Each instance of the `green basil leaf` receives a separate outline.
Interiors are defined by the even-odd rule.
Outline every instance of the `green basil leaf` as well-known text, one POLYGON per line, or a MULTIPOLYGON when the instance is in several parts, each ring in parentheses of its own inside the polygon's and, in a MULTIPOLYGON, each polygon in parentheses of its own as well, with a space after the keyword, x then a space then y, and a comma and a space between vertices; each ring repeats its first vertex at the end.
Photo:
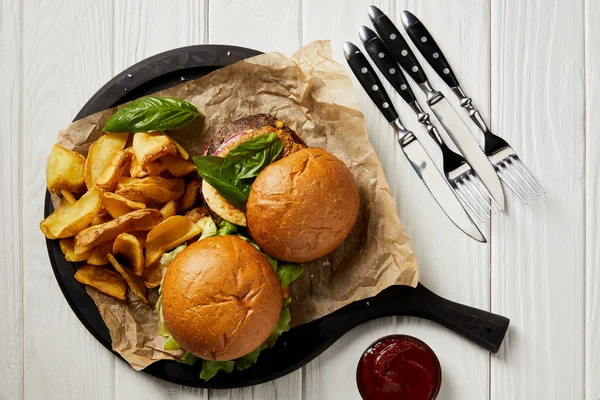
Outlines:
POLYGON ((220 370, 224 370, 225 372, 229 373, 233 371, 235 365, 235 361, 217 361, 203 360, 202 365, 202 370, 200 374, 200 378, 207 381, 214 377, 220 370))
POLYGON ((226 158, 214 156, 198 156, 193 158, 196 165, 197 171, 201 178, 216 189, 222 197, 230 203, 239 208, 245 211, 249 192, 251 186, 242 181, 234 181, 222 177, 220 173, 221 168, 226 158))
POLYGON ((191 365, 192 365, 196 362, 198 358, 191 353, 187 352, 185 352, 185 354, 181 357, 179 361, 184 364, 191 365))
POLYGON ((222 236, 228 235, 232 234, 237 233, 237 227, 233 224, 225 220, 223 220, 219 225, 219 227, 217 231, 217 235, 222 236))
POLYGON ((281 264, 277 266, 276 271, 280 281, 282 289, 286 289, 288 285, 297 279, 304 271, 303 267, 298 264, 289 263, 285 264, 281 264))
POLYGON ((221 175, 230 179, 236 179, 238 180, 254 178, 268 165, 275 161, 282 151, 283 147, 281 141, 275 133, 271 133, 258 136, 249 140, 245 141, 238 145, 228 152, 221 170, 221 175))
POLYGON ((197 117, 202 115, 195 106, 188 102, 177 98, 166 98, 147 97, 132 102, 114 113, 104 126, 103 132, 147 132, 168 130, 181 128, 191 122, 197 117))

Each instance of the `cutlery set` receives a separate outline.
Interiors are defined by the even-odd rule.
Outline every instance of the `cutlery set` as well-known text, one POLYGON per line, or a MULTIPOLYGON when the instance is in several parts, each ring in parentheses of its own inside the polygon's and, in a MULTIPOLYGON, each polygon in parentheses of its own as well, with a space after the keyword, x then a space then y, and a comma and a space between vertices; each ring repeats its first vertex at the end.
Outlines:
POLYGON ((415 135, 405 128, 378 76, 359 48, 349 41, 344 44, 344 53, 348 64, 362 86, 395 131, 398 142, 413 168, 444 212, 457 227, 475 240, 486 242, 485 238, 466 210, 483 222, 493 213, 506 209, 502 181, 524 204, 545 192, 506 141, 492 133, 469 97, 465 94, 441 50, 425 27, 414 15, 407 11, 402 11, 402 23, 413 44, 433 69, 451 89, 483 135, 482 144, 471 132, 442 93, 433 88, 413 51, 391 20, 375 6, 369 6, 369 15, 377 33, 363 25, 359 30, 359 36, 372 61, 391 85, 416 114, 418 121, 437 145, 436 149, 428 154, 415 135), (426 96, 426 103, 448 135, 442 136, 431 120, 430 116, 419 104, 402 70, 416 83, 426 96), (461 153, 455 153, 445 141, 449 139, 461 153))

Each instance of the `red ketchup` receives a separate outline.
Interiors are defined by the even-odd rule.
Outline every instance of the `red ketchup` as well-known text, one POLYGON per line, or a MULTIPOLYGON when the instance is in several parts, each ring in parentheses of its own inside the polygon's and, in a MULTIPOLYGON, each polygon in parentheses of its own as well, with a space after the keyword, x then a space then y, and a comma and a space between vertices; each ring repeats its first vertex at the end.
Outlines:
POLYGON ((364 400, 432 400, 436 398, 441 385, 441 370, 439 361, 432 349, 422 341, 411 336, 403 335, 391 335, 382 338, 372 344, 363 354, 359 362, 357 370, 357 380, 359 392, 364 400))

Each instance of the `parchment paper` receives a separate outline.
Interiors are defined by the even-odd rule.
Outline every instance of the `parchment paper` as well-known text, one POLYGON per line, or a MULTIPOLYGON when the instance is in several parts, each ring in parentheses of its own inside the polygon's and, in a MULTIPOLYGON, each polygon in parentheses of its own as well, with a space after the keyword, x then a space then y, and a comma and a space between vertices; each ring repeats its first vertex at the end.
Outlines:
MULTIPOLYGON (((273 114, 297 132, 308 145, 323 148, 342 159, 353 173, 360 191, 361 207, 358 221, 348 239, 330 255, 305 265, 305 273, 290 287, 293 300, 291 307, 292 325, 296 326, 324 316, 354 301, 373 296, 390 285, 401 284, 416 286, 418 279, 417 266, 410 240, 403 228, 379 159, 368 138, 364 118, 358 107, 353 86, 343 67, 332 60, 329 41, 316 41, 300 49, 290 58, 278 53, 261 55, 218 70, 204 77, 158 92, 156 96, 178 97, 193 103, 206 117, 181 130, 169 133, 193 155, 199 154, 212 135, 225 123, 253 114, 264 113, 273 114)), ((110 332, 113 348, 138 371, 155 361, 181 356, 181 351, 163 351, 164 338, 157 335, 154 305, 157 298, 156 288, 150 292, 150 305, 141 304, 130 292, 125 303, 88 288, 88 292, 96 304, 110 332)), ((85 154, 91 142, 99 137, 104 123, 115 109, 103 111, 73 123, 59 134, 59 143, 85 154)))

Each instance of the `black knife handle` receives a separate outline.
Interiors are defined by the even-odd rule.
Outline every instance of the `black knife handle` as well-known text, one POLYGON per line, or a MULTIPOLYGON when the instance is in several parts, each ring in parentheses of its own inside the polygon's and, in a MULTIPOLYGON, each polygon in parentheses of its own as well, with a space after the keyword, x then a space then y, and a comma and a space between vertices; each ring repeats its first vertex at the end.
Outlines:
POLYGON ((426 82, 427 78, 420 64, 404 38, 393 23, 385 14, 381 13, 378 17, 372 20, 374 26, 380 38, 386 45, 393 56, 412 79, 418 84, 426 82))
POLYGON ((375 64, 385 77, 405 101, 410 104, 416 100, 415 96, 399 66, 384 43, 373 32, 374 37, 363 43, 369 55, 375 64))
POLYGON ((368 61, 360 50, 353 43, 347 42, 344 46, 344 50, 348 64, 356 77, 371 99, 382 113, 389 123, 398 118, 398 114, 393 106, 389 97, 377 75, 368 61))
POLYGON ((432 36, 421 22, 414 15, 407 11, 403 11, 402 16, 402 21, 406 31, 416 47, 439 76, 452 88, 458 86, 459 84, 450 66, 442 52, 432 36))

